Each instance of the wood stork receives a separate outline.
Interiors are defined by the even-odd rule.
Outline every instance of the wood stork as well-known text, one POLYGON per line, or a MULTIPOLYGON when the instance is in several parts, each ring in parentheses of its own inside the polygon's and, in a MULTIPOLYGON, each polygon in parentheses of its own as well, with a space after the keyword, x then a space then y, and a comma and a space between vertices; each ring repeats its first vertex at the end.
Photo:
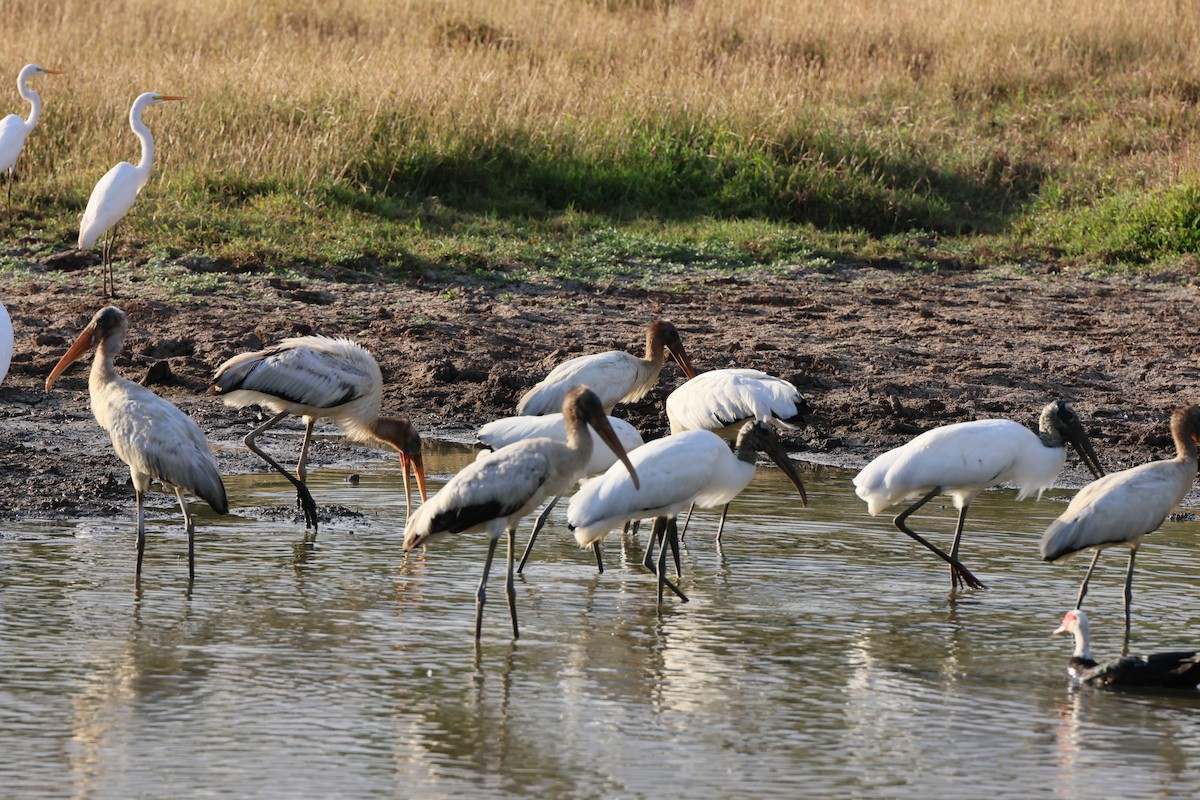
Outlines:
MULTIPOLYGON (((476 438, 483 445, 492 451, 524 439, 544 437, 566 442, 567 433, 563 414, 559 413, 540 416, 515 416, 503 418, 486 424, 477 431, 476 438)), ((593 443, 592 455, 583 471, 584 477, 601 474, 618 461, 617 456, 600 437, 592 435, 593 443)), ((608 420, 622 446, 627 453, 642 445, 644 441, 640 433, 629 422, 610 416, 608 420)), ((516 569, 517 574, 522 572, 538 535, 552 511, 563 495, 556 495, 550 500, 536 520, 532 532, 516 569)), ((598 544, 594 549, 599 571, 603 573, 603 561, 598 544)), ((480 457, 490 455, 485 451, 480 457)))
POLYGON ((585 387, 578 387, 567 394, 562 406, 567 442, 549 438, 527 439, 513 443, 471 463, 452 478, 441 490, 410 517, 405 529, 404 546, 405 553, 444 533, 486 532, 490 541, 482 578, 476 593, 475 637, 481 637, 482 610, 486 600, 486 585, 498 539, 505 532, 508 546, 506 591, 515 639, 519 637, 513 578, 515 529, 520 520, 547 498, 563 493, 581 478, 592 454, 592 439, 585 430, 589 424, 620 460, 636 487, 639 480, 595 393, 585 387))
POLYGON ((205 436, 193 420, 169 402, 142 386, 116 375, 114 360, 121 349, 129 321, 120 309, 109 306, 99 311, 52 370, 44 386, 49 393, 57 378, 72 364, 93 349, 98 349, 90 370, 89 387, 91 410, 98 424, 108 432, 116 455, 129 466, 137 503, 137 573, 140 577, 145 543, 144 497, 153 479, 174 490, 184 516, 188 542, 189 581, 194 578, 194 523, 183 495, 185 489, 202 498, 220 515, 228 512, 227 497, 215 460, 205 436))
POLYGON ((1148 687, 1178 689, 1196 689, 1200 684, 1200 652, 1165 652, 1142 656, 1126 656, 1101 664, 1093 659, 1090 650, 1088 617, 1081 609, 1072 609, 1066 613, 1061 624, 1053 633, 1058 634, 1068 632, 1074 634, 1075 648, 1067 671, 1076 682, 1105 687, 1148 687))
POLYGON ((271 409, 276 415, 249 433, 242 442, 295 486, 307 526, 317 530, 318 520, 316 503, 306 485, 306 465, 313 429, 318 419, 331 419, 351 439, 364 442, 377 442, 391 446, 398 452, 403 473, 407 514, 412 514, 409 475, 414 472, 422 502, 427 497, 420 436, 406 416, 381 416, 383 380, 379 364, 367 350, 349 339, 318 336, 287 338, 274 347, 233 356, 218 367, 208 391, 233 407, 243 407, 257 404, 271 409), (256 445, 257 438, 289 415, 304 417, 305 433, 294 477, 256 445))
POLYGON ((1102 477, 1103 471, 1078 416, 1065 401, 1056 401, 1045 406, 1041 412, 1038 435, 1014 421, 999 419, 982 420, 945 425, 923 433, 906 444, 878 456, 853 479, 857 495, 868 503, 868 512, 874 516, 901 501, 915 497, 921 498, 893 519, 895 526, 950 564, 952 587, 986 588, 957 559, 964 522, 972 499, 985 489, 1009 481, 1019 486, 1018 500, 1050 487, 1065 463, 1067 443, 1071 444, 1093 476, 1102 477), (936 495, 949 494, 960 511, 951 553, 947 554, 904 525, 907 518, 936 495))
POLYGON ((630 459, 641 480, 640 488, 614 466, 603 475, 584 484, 571 500, 568 509, 568 524, 581 547, 587 547, 600 540, 611 530, 630 520, 656 518, 655 531, 647 551, 647 563, 657 574, 659 603, 666 585, 686 601, 682 593, 665 579, 665 544, 676 546, 675 517, 693 502, 701 507, 710 507, 726 503, 741 492, 754 476, 757 452, 762 451, 782 468, 806 504, 806 495, 801 478, 783 448, 774 429, 764 422, 752 421, 744 424, 733 452, 726 441, 710 431, 686 431, 649 442, 631 453, 630 459), (656 537, 661 537, 657 569, 648 564, 656 537))
POLYGON ((14 340, 13 329, 10 317, 4 305, 0 302, 0 384, 2 384, 7 374, 10 365, 13 352, 14 340))
POLYGON ((138 195, 149 179, 155 153, 153 135, 141 118, 146 107, 164 102, 185 100, 181 97, 148 92, 137 96, 129 114, 130 127, 141 142, 141 157, 136 167, 128 162, 120 162, 109 170, 94 187, 81 220, 78 241, 79 250, 87 249, 103 236, 105 240, 102 245, 103 293, 109 297, 115 297, 111 262, 115 243, 117 224, 131 209, 138 195))
MULTIPOLYGON (((804 416, 812 408, 794 384, 755 369, 720 369, 701 373, 686 382, 667 397, 666 410, 672 434, 688 430, 709 430, 728 440, 734 440, 747 420, 768 421, 783 429, 796 430, 804 426, 804 416)), ((720 541, 728 510, 727 504, 723 507, 716 539, 720 541)), ((690 508, 681 535, 686 533, 692 512, 690 508)))
POLYGON ((1102 550, 1114 546, 1128 546, 1130 550, 1124 594, 1126 632, 1130 627, 1130 608, 1135 555, 1143 537, 1155 531, 1187 494, 1197 475, 1197 443, 1200 439, 1200 406, 1180 407, 1172 413, 1170 427, 1177 451, 1175 458, 1152 462, 1108 475, 1085 486, 1072 500, 1068 507, 1045 531, 1040 544, 1042 557, 1047 561, 1061 563, 1080 550, 1093 549, 1094 555, 1079 590, 1076 608, 1080 608, 1087 591, 1089 580, 1102 550))
POLYGON ((9 114, 0 120, 0 171, 8 171, 8 208, 11 208, 11 195, 16 163, 21 152, 26 138, 34 129, 41 117, 42 103, 39 93, 27 85, 27 81, 36 76, 47 74, 62 74, 60 70, 47 69, 35 64, 27 64, 20 71, 17 78, 17 85, 20 96, 30 103, 29 117, 23 119, 18 114, 9 114))
POLYGON ((573 358, 557 366, 542 380, 520 398, 517 408, 518 415, 539 415, 557 412, 562 405, 564 396, 575 387, 587 385, 598 395, 607 414, 619 403, 635 402, 646 394, 656 384, 668 351, 689 379, 695 372, 686 354, 678 331, 672 323, 659 319, 651 325, 647 333, 645 357, 640 358, 624 351, 610 351, 573 358))

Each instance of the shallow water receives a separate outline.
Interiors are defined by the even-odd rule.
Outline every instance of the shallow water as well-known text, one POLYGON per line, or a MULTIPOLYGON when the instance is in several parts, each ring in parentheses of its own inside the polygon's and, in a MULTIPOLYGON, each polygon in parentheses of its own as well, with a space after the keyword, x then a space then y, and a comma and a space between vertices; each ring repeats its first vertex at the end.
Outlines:
MULTIPOLYGON (((382 460, 357 465, 362 481, 348 483, 349 470, 318 468, 309 477, 317 502, 364 512, 323 527, 314 544, 292 520, 252 516, 295 499, 288 485, 261 473, 228 480, 237 516, 218 518, 198 503, 197 581, 187 592, 185 540, 172 496, 156 494, 140 591, 135 587, 132 519, 7 523, 0 530, 0 784, 4 797, 558 797, 1037 796, 1200 796, 1200 696, 1106 693, 1070 688, 1064 671, 1071 642, 1049 635, 1073 601, 1086 561, 1051 567, 1037 558, 1037 535, 1062 508, 1065 492, 1016 503, 1012 491, 987 492, 973 505, 961 558, 991 589, 952 596, 944 565, 880 518, 867 517, 845 471, 813 467, 805 473, 811 508, 803 509, 780 471, 765 465, 733 508, 720 549, 713 542, 717 513, 699 512, 685 541, 683 588, 692 602, 667 599, 659 612, 636 540, 609 536, 603 576, 565 530, 565 503, 557 510, 517 588, 522 638, 513 642, 504 600, 501 544, 479 647, 473 641, 474 592, 486 549, 483 537, 448 537, 403 560, 400 546, 404 512, 398 465, 382 460)), ((1197 523, 1169 523, 1143 547, 1134 584, 1133 651, 1199 647, 1197 523)), ((1123 552, 1103 555, 1087 603, 1099 657, 1120 652, 1123 552)), ((426 456, 434 489, 473 455, 464 445, 441 444, 426 456)), ((947 547, 955 515, 948 504, 931 503, 913 523, 947 547)))

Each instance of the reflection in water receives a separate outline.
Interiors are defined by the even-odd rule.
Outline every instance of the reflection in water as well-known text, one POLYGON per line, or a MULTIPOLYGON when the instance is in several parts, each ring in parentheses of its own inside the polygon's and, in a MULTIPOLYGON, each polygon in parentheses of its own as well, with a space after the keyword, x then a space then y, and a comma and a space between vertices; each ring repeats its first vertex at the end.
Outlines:
MULTIPOLYGON (((324 503, 362 510, 363 517, 323 524, 320 541, 309 541, 292 520, 205 519, 195 587, 181 592, 182 548, 155 548, 137 593, 127 564, 128 537, 112 526, 30 526, 0 540, 0 784, 14 797, 241 796, 640 797, 953 796, 961 793, 1019 795, 1197 794, 1200 790, 1197 698, 1070 690, 1063 644, 1048 635, 1074 597, 1077 576, 1047 567, 1037 556, 1036 538, 1058 509, 1055 502, 1015 504, 1012 492, 986 492, 973 503, 972 552, 989 591, 946 593, 944 572, 918 556, 888 520, 867 518, 844 472, 807 473, 811 506, 801 510, 779 471, 764 468, 735 504, 719 547, 713 538, 717 513, 697 515, 683 551, 683 586, 692 602, 655 604, 654 579, 641 565, 645 536, 612 538, 603 575, 554 513, 522 582, 523 639, 496 625, 473 640, 474 591, 487 537, 449 537, 435 552, 400 553, 403 505, 394 502, 395 476, 353 465, 363 480, 354 485, 329 466, 312 475, 324 503)), ((1170 522, 1155 541, 1165 555, 1148 566, 1146 600, 1133 630, 1156 650, 1179 649, 1178 631, 1195 631, 1194 588, 1200 567, 1192 526, 1170 522)), ((1120 591, 1099 587, 1090 599, 1099 653, 1119 648, 1120 591)), ((276 482, 234 476, 228 491, 248 507, 276 507, 293 501, 276 482)), ((443 479, 472 454, 464 448, 431 449, 426 468, 443 479)), ((930 519, 933 536, 951 536, 954 521, 930 519)), ((164 514, 157 535, 176 536, 164 514)))

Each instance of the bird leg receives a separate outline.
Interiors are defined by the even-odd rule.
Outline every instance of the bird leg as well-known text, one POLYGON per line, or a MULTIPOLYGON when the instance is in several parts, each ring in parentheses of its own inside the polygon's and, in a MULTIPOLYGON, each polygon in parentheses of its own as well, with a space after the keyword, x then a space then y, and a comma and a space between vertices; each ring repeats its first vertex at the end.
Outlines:
POLYGON ((523 553, 516 571, 522 573, 535 541, 541 529, 544 525, 549 515, 561 498, 561 495, 556 495, 546 506, 536 520, 529 540, 523 553))
POLYGON ((175 493, 184 516, 185 522, 185 528, 188 539, 188 552, 189 582, 194 581, 194 522, 180 487, 175 487, 175 493))
POLYGON ((1132 546, 1130 553, 1124 591, 1125 636, 1128 638, 1130 629, 1130 625, 1132 590, 1132 583, 1135 559, 1137 548, 1132 546))
POLYGON ((723 508, 716 536, 716 541, 720 542, 729 507, 729 503, 726 503, 723 508))
POLYGON ((1081 584, 1077 599, 1076 609, 1080 609, 1084 598, 1087 593, 1090 578, 1100 555, 1101 549, 1097 548, 1094 552, 1093 558, 1081 584))
POLYGON ((243 443, 253 452, 261 458, 293 484, 298 493, 298 502, 303 510, 306 526, 316 530, 318 526, 317 507, 305 483, 295 478, 255 444, 256 438, 287 416, 287 412, 281 412, 274 417, 253 430, 243 439, 243 443))
MULTIPOLYGON (((969 506, 968 502, 960 510, 950 556, 952 560, 957 560, 960 542, 965 520, 969 506)), ((963 581, 951 563, 950 571, 952 583, 952 588, 958 589, 963 587, 963 581)))
POLYGON ((681 580, 680 535, 677 526, 676 517, 672 516, 668 518, 666 533, 666 539, 671 548, 676 574, 676 580, 681 580))
POLYGON ((307 460, 313 429, 317 418, 309 417, 305 417, 305 434, 303 439, 301 452, 299 458, 296 470, 296 474, 300 481, 306 482, 306 468, 307 460))
POLYGON ((651 531, 649 535, 643 561, 643 566, 652 572, 655 572, 654 559, 654 550, 656 543, 661 542, 664 534, 665 526, 664 518, 659 517, 654 519, 651 531))
POLYGON ((115 289, 115 282, 112 270, 112 259, 116 241, 118 225, 114 224, 112 228, 105 234, 102 240, 102 279, 104 296, 110 298, 116 298, 115 289))
POLYGON ((695 508, 695 503, 693 502, 689 507, 683 528, 680 533, 680 541, 685 537, 690 521, 690 520, 695 508))
POLYGON ((482 577, 477 589, 476 597, 475 640, 481 639, 482 610, 486 602, 486 586, 497 542, 499 537, 490 537, 488 550, 482 577))
POLYGON ((598 540, 592 544, 592 548, 596 561, 599 575, 604 573, 604 565, 600 541, 598 540))
POLYGON ((514 640, 519 638, 518 621, 516 606, 516 596, 514 578, 515 525, 507 528, 507 561, 506 594, 512 623, 514 640))
POLYGON ((986 587, 967 570, 957 559, 952 557, 908 528, 904 523, 909 516, 940 493, 942 487, 935 487, 934 489, 895 518, 893 522, 897 528, 930 550, 951 565, 965 583, 972 588, 981 589, 986 587))
MULTIPOLYGON (((660 607, 662 603, 664 587, 668 587, 684 602, 688 602, 688 598, 683 594, 679 588, 665 577, 666 565, 666 554, 667 544, 662 541, 667 535, 667 531, 674 526, 674 518, 659 518, 655 519, 655 529, 660 530, 660 539, 657 569, 657 602, 660 607)), ((671 535, 671 539, 677 539, 677 530, 671 535)))
POLYGON ((144 508, 144 496, 142 491, 135 489, 137 525, 137 551, 136 574, 140 577, 144 553, 145 541, 144 508))

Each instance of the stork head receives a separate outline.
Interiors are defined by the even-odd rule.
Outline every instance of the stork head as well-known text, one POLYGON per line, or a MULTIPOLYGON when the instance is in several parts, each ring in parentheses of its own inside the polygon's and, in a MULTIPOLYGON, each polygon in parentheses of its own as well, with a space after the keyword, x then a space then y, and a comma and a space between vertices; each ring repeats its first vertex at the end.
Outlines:
POLYGON ((408 418, 402 415, 392 417, 380 417, 373 426, 372 431, 380 440, 392 446, 399 454, 403 475, 407 515, 411 515, 410 473, 415 473, 418 490, 423 504, 428 499, 423 465, 421 437, 408 418))
POLYGON ((583 418, 625 466, 629 473, 635 489, 640 489, 640 482, 636 472, 619 438, 611 426, 599 397, 587 386, 573 388, 564 398, 562 410, 565 419, 572 417, 583 418))
POLYGON ((61 374, 75 362, 104 342, 109 341, 109 347, 118 349, 128 329, 128 319, 124 312, 113 306, 108 306, 97 312, 72 345, 51 371, 46 381, 45 390, 50 392, 54 383, 61 374))
POLYGON ((739 459, 753 463, 758 452, 762 452, 782 469, 800 495, 803 505, 807 506, 807 495, 800 476, 793 462, 789 457, 774 428, 764 421, 747 421, 739 431, 735 447, 739 459))
POLYGON ((688 379, 695 377, 695 371, 687 355, 678 331, 672 323, 664 320, 657 320, 650 326, 647 336, 647 358, 652 357, 655 353, 665 349, 684 372, 688 379))
POLYGON ((1048 446, 1061 447, 1070 444, 1094 478, 1100 478, 1105 474, 1083 425, 1078 416, 1067 402, 1059 400, 1048 404, 1043 409, 1039 424, 1043 440, 1048 446))

